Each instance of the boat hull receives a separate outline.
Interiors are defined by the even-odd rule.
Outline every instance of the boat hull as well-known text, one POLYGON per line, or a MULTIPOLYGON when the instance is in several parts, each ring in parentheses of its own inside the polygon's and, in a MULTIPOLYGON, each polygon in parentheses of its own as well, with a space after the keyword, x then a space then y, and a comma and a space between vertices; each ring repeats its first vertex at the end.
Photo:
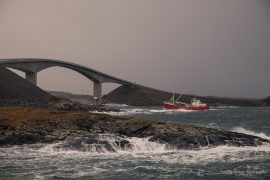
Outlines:
POLYGON ((163 104, 165 109, 172 110, 208 110, 209 108, 209 106, 205 105, 207 106, 198 106, 184 105, 180 105, 169 103, 164 102, 163 104))

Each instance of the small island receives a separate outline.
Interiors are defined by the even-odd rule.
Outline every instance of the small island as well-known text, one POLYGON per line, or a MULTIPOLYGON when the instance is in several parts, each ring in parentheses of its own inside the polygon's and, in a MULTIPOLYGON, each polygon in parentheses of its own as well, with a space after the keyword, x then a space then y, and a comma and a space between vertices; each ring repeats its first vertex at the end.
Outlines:
POLYGON ((215 147, 220 145, 237 146, 259 146, 265 143, 270 143, 270 141, 259 137, 233 132, 209 128, 199 127, 189 125, 173 124, 149 120, 138 119, 131 117, 120 117, 103 114, 92 113, 83 111, 73 111, 49 109, 18 107, 0 107, 0 146, 20 145, 24 144, 60 142, 66 140, 70 141, 65 148, 77 149, 86 144, 96 146, 96 149, 101 146, 108 151, 116 151, 112 145, 106 140, 99 139, 99 136, 103 134, 111 135, 115 137, 115 143, 121 150, 128 150, 132 149, 132 145, 128 140, 129 137, 148 138, 150 142, 154 142, 164 144, 167 149, 189 149, 195 150, 205 147, 215 147), (77 140, 76 142, 76 137, 85 137, 77 140))

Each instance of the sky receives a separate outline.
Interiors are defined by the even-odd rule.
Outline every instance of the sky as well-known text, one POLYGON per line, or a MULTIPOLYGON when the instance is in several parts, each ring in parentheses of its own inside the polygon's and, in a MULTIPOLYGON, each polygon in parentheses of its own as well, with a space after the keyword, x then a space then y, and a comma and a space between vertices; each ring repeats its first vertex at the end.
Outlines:
MULTIPOLYGON (((190 94, 235 97, 258 98, 270 96, 270 1, 264 0, 155 0, 37 0, 0 0, 0 58, 46 58, 63 60, 83 65, 111 75, 147 86, 168 91, 190 94)), ((41 71, 38 75, 38 84, 42 89, 81 93, 92 93, 92 82, 76 72, 63 68, 55 67, 41 71)), ((113 84, 103 84, 105 94, 119 85, 113 84)))

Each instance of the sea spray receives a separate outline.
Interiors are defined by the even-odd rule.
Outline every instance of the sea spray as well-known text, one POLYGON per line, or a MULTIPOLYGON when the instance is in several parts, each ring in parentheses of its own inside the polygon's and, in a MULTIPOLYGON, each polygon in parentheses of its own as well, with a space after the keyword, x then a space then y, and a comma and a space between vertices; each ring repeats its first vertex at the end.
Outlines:
POLYGON ((231 131, 234 132, 242 133, 251 135, 260 137, 266 139, 270 140, 270 136, 266 135, 266 134, 261 132, 257 132, 243 128, 244 127, 235 127, 231 128, 231 131))
MULTIPOLYGON (((158 109, 147 109, 132 107, 134 108, 129 107, 127 108, 121 108, 119 112, 106 112, 90 111, 90 112, 94 113, 105 114, 119 116, 136 115, 143 115, 160 114, 166 114, 185 113, 198 112, 200 111, 188 110, 181 110, 183 109, 176 110, 158 109)), ((215 108, 214 110, 216 110, 215 108)))
POLYGON ((39 150, 44 151, 54 151, 58 152, 65 151, 76 151, 96 153, 120 153, 124 152, 141 153, 152 152, 150 153, 157 152, 165 152, 169 150, 165 143, 163 144, 149 141, 150 137, 146 138, 128 137, 118 136, 111 134, 86 135, 88 137, 78 136, 78 133, 76 138, 72 136, 61 142, 47 145, 39 150))

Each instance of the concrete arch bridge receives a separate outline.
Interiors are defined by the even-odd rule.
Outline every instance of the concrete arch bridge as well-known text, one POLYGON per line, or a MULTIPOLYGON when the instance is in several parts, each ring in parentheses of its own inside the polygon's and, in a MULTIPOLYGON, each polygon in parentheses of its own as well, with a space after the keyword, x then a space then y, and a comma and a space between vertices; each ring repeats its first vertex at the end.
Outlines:
POLYGON ((113 76, 97 71, 88 67, 64 61, 59 60, 45 59, 40 59, 25 58, 21 59, 0 59, 0 66, 16 69, 24 72, 25 74, 25 79, 32 83, 32 84, 37 85, 37 74, 41 71, 51 67, 62 67, 70 69, 77 72, 81 74, 93 82, 94 86, 93 87, 93 96, 98 98, 97 99, 97 103, 98 105, 102 104, 102 83, 115 83, 123 85, 132 85, 133 83, 113 76))

